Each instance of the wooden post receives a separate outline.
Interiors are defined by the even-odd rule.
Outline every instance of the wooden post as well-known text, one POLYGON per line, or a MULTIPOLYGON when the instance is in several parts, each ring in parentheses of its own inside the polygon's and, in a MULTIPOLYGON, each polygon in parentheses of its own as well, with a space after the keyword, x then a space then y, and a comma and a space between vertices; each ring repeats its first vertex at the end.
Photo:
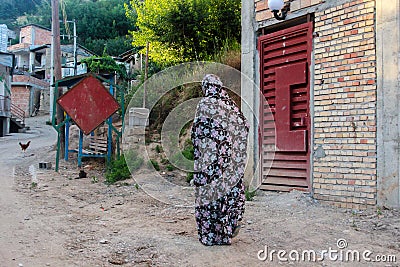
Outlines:
MULTIPOLYGON (((54 72, 54 78, 56 82, 62 78, 61 67, 61 57, 60 36, 59 13, 59 0, 52 0, 52 30, 53 34, 52 39, 53 46, 54 72)), ((60 137, 59 139, 61 150, 61 157, 64 157, 65 137, 65 126, 63 126, 59 129, 60 133, 60 137)), ((64 119, 64 112, 60 105, 57 104, 57 124, 63 123, 64 119)), ((62 87, 59 87, 57 99, 63 94, 62 87)))
POLYGON ((147 42, 146 49, 145 65, 145 69, 144 86, 143 103, 143 108, 145 108, 146 100, 145 101, 146 97, 146 82, 148 78, 148 64, 149 54, 148 56, 149 52, 149 42, 147 42))

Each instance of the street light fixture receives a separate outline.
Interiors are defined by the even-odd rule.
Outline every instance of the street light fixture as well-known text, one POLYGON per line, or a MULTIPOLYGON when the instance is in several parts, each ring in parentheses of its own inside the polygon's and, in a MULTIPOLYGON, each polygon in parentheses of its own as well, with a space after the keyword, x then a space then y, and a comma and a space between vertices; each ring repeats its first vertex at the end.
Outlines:
POLYGON ((268 0, 268 6, 274 15, 274 17, 278 20, 285 20, 286 17, 288 12, 290 9, 290 2, 289 2, 285 5, 283 0, 268 0), (281 14, 277 14, 280 10, 281 14))

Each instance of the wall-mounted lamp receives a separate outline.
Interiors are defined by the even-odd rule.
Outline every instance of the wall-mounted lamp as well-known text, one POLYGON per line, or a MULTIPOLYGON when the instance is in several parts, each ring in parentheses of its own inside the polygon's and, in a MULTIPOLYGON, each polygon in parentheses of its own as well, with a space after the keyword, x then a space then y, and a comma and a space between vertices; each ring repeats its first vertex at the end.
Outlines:
POLYGON ((283 20, 285 19, 287 14, 290 9, 290 2, 289 2, 285 5, 283 0, 268 0, 268 6, 274 15, 274 17, 278 20, 283 20), (277 14, 280 10, 281 14, 277 14))

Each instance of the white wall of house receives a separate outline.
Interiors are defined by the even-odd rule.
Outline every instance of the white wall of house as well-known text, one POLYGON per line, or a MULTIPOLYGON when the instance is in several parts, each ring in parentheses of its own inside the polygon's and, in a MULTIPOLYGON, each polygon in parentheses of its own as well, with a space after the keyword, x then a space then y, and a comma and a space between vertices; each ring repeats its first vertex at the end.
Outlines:
POLYGON ((400 109, 399 105, 400 87, 400 0, 376 0, 377 28, 377 81, 378 85, 377 106, 377 138, 378 144, 377 149, 377 153, 378 205, 394 207, 400 207, 400 156, 399 152, 400 146, 400 109))

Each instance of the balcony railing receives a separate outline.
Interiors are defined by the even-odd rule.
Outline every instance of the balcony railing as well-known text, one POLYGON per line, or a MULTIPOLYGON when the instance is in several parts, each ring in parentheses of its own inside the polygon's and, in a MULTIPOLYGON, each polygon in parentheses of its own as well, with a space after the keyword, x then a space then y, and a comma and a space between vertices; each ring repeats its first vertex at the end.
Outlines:
POLYGON ((23 124, 25 124, 25 111, 20 108, 14 104, 12 102, 11 105, 11 109, 10 107, 11 112, 11 116, 17 118, 15 119, 19 119, 22 123, 23 124))

